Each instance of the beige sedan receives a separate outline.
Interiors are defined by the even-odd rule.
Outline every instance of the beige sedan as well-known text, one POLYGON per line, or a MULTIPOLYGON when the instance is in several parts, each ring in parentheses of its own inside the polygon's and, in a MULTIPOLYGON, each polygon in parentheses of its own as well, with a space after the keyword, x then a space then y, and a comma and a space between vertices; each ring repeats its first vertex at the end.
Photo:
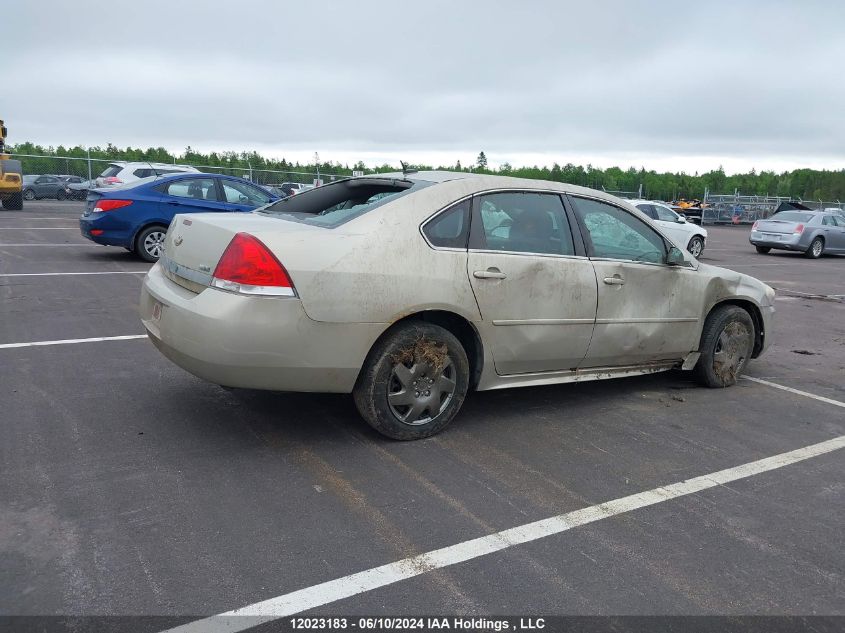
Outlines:
POLYGON ((694 371, 703 384, 714 387, 732 386, 750 359, 758 357, 769 344, 774 290, 753 277, 700 263, 633 206, 603 192, 558 183, 447 172, 422 172, 355 178, 326 185, 250 213, 176 215, 166 235, 165 254, 146 276, 141 297, 141 318, 151 340, 166 357, 195 375, 223 386, 272 390, 352 393, 359 412, 377 431, 396 439, 418 439, 439 432, 455 417, 468 391, 613 378, 680 368, 694 371))

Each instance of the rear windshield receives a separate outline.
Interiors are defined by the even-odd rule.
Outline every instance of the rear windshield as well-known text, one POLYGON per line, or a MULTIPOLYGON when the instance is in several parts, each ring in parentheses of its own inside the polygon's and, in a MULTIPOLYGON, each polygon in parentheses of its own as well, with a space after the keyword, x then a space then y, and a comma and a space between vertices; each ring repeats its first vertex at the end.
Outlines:
POLYGON ((118 165, 111 165, 105 169, 99 176, 104 178, 116 176, 122 169, 122 166, 118 165))
POLYGON ((808 222, 813 218, 814 214, 812 213, 793 211, 784 211, 775 214, 769 219, 776 220, 794 222, 808 222))
POLYGON ((425 182, 392 179, 370 178, 362 178, 341 181, 310 189, 262 208, 259 212, 307 224, 332 228, 364 214, 386 203, 430 184, 425 182))

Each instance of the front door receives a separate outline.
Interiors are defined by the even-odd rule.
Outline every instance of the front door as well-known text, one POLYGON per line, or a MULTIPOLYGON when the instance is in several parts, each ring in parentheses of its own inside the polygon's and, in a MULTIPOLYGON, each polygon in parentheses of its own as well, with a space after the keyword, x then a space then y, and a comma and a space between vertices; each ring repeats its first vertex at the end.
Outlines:
POLYGON ((663 360, 679 360, 698 347, 704 301, 706 279, 691 266, 670 266, 666 264, 667 244, 660 234, 627 210, 597 199, 570 196, 584 235, 597 278, 598 302, 595 329, 583 367, 623 366, 663 360))
POLYGON ((584 255, 576 252, 568 218, 559 195, 530 192, 510 192, 481 195, 474 198, 471 242, 468 257, 468 274, 481 314, 485 340, 489 341, 497 373, 501 375, 574 369, 581 363, 587 351, 593 330, 597 298, 596 280, 592 264, 584 255))

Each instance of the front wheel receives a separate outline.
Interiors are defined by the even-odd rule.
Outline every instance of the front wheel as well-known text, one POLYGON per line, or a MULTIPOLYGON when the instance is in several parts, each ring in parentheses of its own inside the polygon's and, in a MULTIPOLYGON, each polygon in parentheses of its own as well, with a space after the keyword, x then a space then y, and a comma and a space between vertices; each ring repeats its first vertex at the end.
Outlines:
POLYGON ((715 308, 707 317, 702 334, 700 349, 701 356, 696 366, 696 374, 699 381, 706 386, 714 388, 734 385, 751 356, 755 338, 755 326, 750 314, 739 306, 725 305, 715 308))
POLYGON ((368 424, 381 434, 396 440, 416 440, 436 434, 449 424, 461 407, 469 385, 469 365, 465 349, 453 334, 440 326, 422 322, 410 322, 398 326, 379 341, 368 355, 353 392, 353 397, 359 412, 368 424))
POLYGON ((805 257, 813 259, 817 259, 823 254, 824 248, 824 240, 820 237, 814 238, 809 247, 805 253, 805 257))
POLYGON ((692 237, 687 247, 687 249, 696 259, 699 258, 704 249, 704 241, 702 237, 697 235, 692 237))
POLYGON ((23 210, 23 196, 21 192, 18 192, 11 195, 7 198, 2 201, 2 208, 9 210, 23 210))
POLYGON ((162 226, 151 226, 141 231, 136 238, 134 252, 145 261, 156 263, 163 253, 164 241, 166 236, 167 228, 162 226))
POLYGON ((771 247, 761 246, 755 246, 757 254, 767 254, 771 251, 771 247))

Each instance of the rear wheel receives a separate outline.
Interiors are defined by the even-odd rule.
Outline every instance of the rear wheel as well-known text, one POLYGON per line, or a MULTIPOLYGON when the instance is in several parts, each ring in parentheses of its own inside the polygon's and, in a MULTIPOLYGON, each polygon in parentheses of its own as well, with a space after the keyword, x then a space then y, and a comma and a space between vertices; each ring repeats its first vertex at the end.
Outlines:
POLYGON ((701 355, 695 369, 698 380, 708 387, 727 387, 735 384, 752 353, 755 336, 755 328, 753 320, 747 311, 735 305, 724 305, 714 309, 706 319, 699 350, 701 355))
POLYGON ((413 440, 428 437, 441 431, 454 418, 462 404, 469 385, 469 366, 465 350, 453 334, 441 327, 423 322, 410 322, 398 326, 375 345, 368 356, 353 392, 354 399, 359 412, 368 424, 385 436, 399 440, 413 440))
POLYGON ((150 262, 156 262, 163 253, 164 240, 167 232, 167 227, 156 225, 144 229, 136 236, 134 252, 144 260, 150 262))
POLYGON ((755 246, 756 250, 758 254, 767 254, 771 251, 771 247, 761 246, 755 246))
POLYGON ((822 255, 824 251, 824 240, 820 237, 815 237, 811 243, 805 254, 806 258, 817 259, 822 255))
POLYGON ((26 189, 23 193, 23 199, 28 200, 26 201, 31 201, 36 199, 36 195, 33 189, 26 189))
POLYGON ((64 190, 59 189, 56 194, 56 199, 59 200, 65 200, 67 196, 64 190))
POLYGON ((695 236, 692 237, 687 247, 687 249, 695 258, 699 258, 704 249, 704 241, 701 236, 695 236))
POLYGON ((2 205, 4 209, 11 210, 23 210, 23 196, 21 192, 18 192, 11 195, 7 198, 2 201, 2 205))

